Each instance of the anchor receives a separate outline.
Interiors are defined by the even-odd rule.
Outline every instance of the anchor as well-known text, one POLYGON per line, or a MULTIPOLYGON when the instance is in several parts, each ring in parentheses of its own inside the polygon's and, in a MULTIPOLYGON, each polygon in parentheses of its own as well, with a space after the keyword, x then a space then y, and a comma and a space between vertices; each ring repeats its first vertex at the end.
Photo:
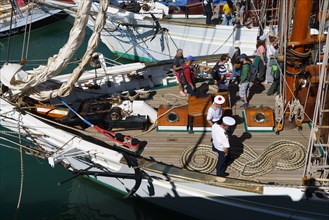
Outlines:
POLYGON ((123 198, 128 198, 134 195, 135 193, 139 188, 143 177, 142 176, 143 173, 139 167, 136 158, 133 158, 127 154, 123 152, 122 153, 129 167, 133 167, 134 171, 134 174, 126 173, 114 173, 110 171, 90 171, 90 169, 94 168, 98 168, 101 166, 99 165, 92 165, 87 168, 82 170, 78 170, 71 167, 73 169, 72 172, 74 175, 58 183, 59 186, 72 180, 76 178, 77 177, 85 175, 90 176, 94 176, 96 179, 98 176, 109 177, 127 179, 135 179, 135 184, 123 198))

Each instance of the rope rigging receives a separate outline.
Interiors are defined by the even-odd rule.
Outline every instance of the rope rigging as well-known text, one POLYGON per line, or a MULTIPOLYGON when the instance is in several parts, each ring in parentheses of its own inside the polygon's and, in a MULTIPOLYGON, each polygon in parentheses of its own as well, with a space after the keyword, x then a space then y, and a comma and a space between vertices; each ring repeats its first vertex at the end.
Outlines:
MULTIPOLYGON (((132 38, 129 34, 128 31, 125 31, 121 29, 119 25, 118 26, 117 30, 122 34, 120 35, 126 36, 133 45, 130 49, 125 52, 124 55, 128 53, 132 48, 136 47, 138 48, 150 58, 154 61, 158 61, 156 59, 141 46, 140 45, 141 43, 145 43, 145 41, 138 42, 137 43, 136 38, 132 38)), ((148 40, 153 38, 153 36, 152 36, 145 40, 148 40)), ((111 21, 113 25, 115 24, 113 23, 115 22, 111 21)), ((116 60, 120 59, 118 58, 116 59, 114 60, 116 60)), ((120 56, 120 57, 121 58, 123 55, 120 56)), ((127 27, 128 29, 128 26, 127 27)))
POLYGON ((15 8, 14 2, 13 0, 9 0, 10 3, 12 8, 11 9, 10 19, 9 34, 7 43, 8 47, 7 54, 7 58, 6 62, 9 62, 9 58, 11 43, 12 27, 13 23, 13 19, 15 8))
MULTIPOLYGON (((280 81, 280 99, 276 99, 275 110, 275 115, 277 123, 281 122, 280 125, 282 127, 287 108, 291 109, 289 117, 290 121, 292 121, 294 117, 296 124, 300 127, 305 117, 313 123, 314 123, 311 116, 305 111, 308 101, 310 97, 310 88, 312 85, 308 72, 305 72, 305 68, 313 63, 320 62, 316 59, 320 57, 320 49, 317 50, 317 53, 312 52, 315 51, 309 47, 305 47, 304 52, 301 52, 291 47, 288 48, 288 40, 286 36, 289 36, 290 24, 291 19, 293 15, 291 4, 291 1, 284 1, 283 4, 282 11, 280 19, 280 25, 279 29, 281 33, 280 37, 281 41, 279 49, 280 56, 284 57, 283 64, 283 68, 278 68, 280 73, 281 80, 280 81), (297 103, 299 92, 306 84, 308 87, 307 92, 304 104, 297 103), (292 101, 286 104, 285 110, 283 111, 282 105, 285 105, 285 97, 286 91, 290 93, 292 97, 292 101), (292 87, 288 86, 286 79, 286 74, 294 78, 292 87), (291 67, 289 72, 286 67, 291 67), (296 71, 291 71, 292 67, 296 71), (296 88, 294 92, 292 88, 296 88), (277 117, 277 113, 281 115, 277 117), (297 79, 299 80, 297 85, 297 79), (290 10, 285 10, 288 8, 290 10)), ((320 40, 317 48, 321 48, 320 40)), ((277 58, 275 58, 277 64, 279 67, 278 63, 277 58)))
POLYGON ((212 54, 212 55, 216 54, 216 52, 220 50, 226 43, 231 37, 234 33, 236 29, 236 27, 234 27, 233 30, 226 40, 222 43, 223 44, 219 46, 212 54))
POLYGON ((23 150, 21 136, 21 129, 20 131, 21 126, 20 124, 21 118, 21 114, 20 112, 18 117, 19 119, 17 125, 18 132, 18 136, 20 149, 20 164, 21 174, 20 189, 18 201, 16 209, 18 211, 20 207, 21 200, 23 191, 24 177, 24 172, 23 155, 23 150))
MULTIPOLYGON (((32 25, 32 21, 34 5, 33 4, 31 8, 28 8, 28 14, 29 16, 26 16, 26 21, 24 31, 23 45, 22 47, 21 62, 23 64, 25 64, 26 60, 28 56, 29 46, 31 31, 32 25), (30 21, 28 21, 28 18, 30 17, 30 21), (29 28, 26 27, 29 25, 29 28), (25 45, 26 47, 26 52, 25 49, 25 45), (26 41, 26 37, 27 35, 27 39, 26 41), (24 57, 24 53, 25 51, 25 55, 24 57)), ((30 4, 30 0, 28 0, 28 5, 30 4)))

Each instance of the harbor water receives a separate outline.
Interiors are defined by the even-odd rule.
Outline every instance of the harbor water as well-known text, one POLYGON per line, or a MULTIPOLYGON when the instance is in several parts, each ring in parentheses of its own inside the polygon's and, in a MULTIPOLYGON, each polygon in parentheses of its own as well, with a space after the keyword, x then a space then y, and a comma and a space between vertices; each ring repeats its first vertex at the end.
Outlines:
MULTIPOLYGON (((21 166, 21 156, 19 151, 9 148, 16 146, 12 143, 3 140, 4 134, 0 134, 0 219, 75 219, 130 219, 184 219, 185 217, 154 205, 137 198, 132 198, 124 199, 122 194, 113 190, 97 184, 87 179, 80 177, 76 178, 61 185, 58 183, 72 176, 72 174, 59 165, 52 169, 47 161, 42 159, 23 154, 22 158, 23 166, 21 166), (21 185, 24 187, 20 190, 21 185)), ((59 48, 64 45, 68 37, 73 20, 70 16, 66 19, 58 22, 44 28, 32 31, 30 37, 30 43, 23 45, 24 35, 11 37, 10 44, 8 39, 0 39, 0 65, 7 61, 15 60, 19 62, 22 55, 22 47, 24 46, 29 53, 23 52, 27 60, 25 69, 30 69, 41 64, 46 64, 47 58, 52 55, 57 53, 59 48)), ((78 60, 83 54, 86 47, 88 38, 92 32, 88 28, 85 41, 72 60, 78 60)), ((114 59, 115 57, 102 43, 96 51, 103 53, 107 57, 114 59)), ((66 72, 72 71, 76 64, 72 64, 66 72)), ((4 128, 0 126, 2 132, 4 128)))

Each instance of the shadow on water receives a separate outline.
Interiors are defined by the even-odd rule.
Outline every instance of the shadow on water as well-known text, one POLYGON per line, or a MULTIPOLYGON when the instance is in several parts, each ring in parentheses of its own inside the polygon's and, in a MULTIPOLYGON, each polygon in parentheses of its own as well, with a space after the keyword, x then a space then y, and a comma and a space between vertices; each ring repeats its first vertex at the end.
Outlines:
POLYGON ((23 192, 19 212, 15 211, 18 202, 20 185, 20 156, 19 152, 8 148, 0 147, 0 207, 1 219, 52 219, 56 220, 69 219, 123 219, 127 220, 134 219, 138 219, 142 220, 147 219, 184 219, 187 217, 167 210, 144 201, 138 198, 131 198, 123 199, 123 194, 95 183, 87 179, 80 177, 66 183, 60 186, 57 183, 73 175, 58 164, 54 169, 50 167, 46 160, 37 159, 31 156, 23 155, 24 165, 23 192))

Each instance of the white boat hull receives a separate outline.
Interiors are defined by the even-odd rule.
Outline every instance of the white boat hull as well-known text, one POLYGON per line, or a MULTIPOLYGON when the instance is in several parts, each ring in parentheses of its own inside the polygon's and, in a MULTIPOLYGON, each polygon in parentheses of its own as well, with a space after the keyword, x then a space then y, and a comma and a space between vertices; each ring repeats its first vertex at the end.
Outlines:
POLYGON ((26 26, 28 32, 29 28, 29 24, 31 24, 31 29, 36 29, 44 26, 64 18, 68 15, 67 14, 58 9, 55 9, 43 7, 44 10, 41 9, 37 7, 36 7, 29 11, 23 11, 21 15, 16 15, 13 19, 12 24, 10 24, 10 17, 7 17, 7 18, 0 21, 0 38, 4 38, 10 36, 8 35, 13 35, 25 32, 26 26))
MULTIPOLYGON (((216 25, 192 24, 186 23, 187 19, 180 22, 167 22, 170 20, 162 19, 155 21, 150 18, 146 18, 144 14, 137 14, 117 8, 109 6, 107 13, 107 18, 105 26, 101 33, 101 40, 111 51, 125 58, 145 62, 150 62, 173 59, 178 48, 183 48, 184 55, 201 56, 205 56, 217 54, 231 53, 234 49, 233 45, 235 40, 240 40, 241 44, 240 48, 242 53, 249 55, 255 55, 257 38, 259 34, 259 27, 246 28, 248 27, 237 28, 233 26, 216 25)), ((94 17, 88 21, 88 26, 92 31, 94 28, 94 17)), ((264 31, 265 33, 277 31, 275 26, 271 29, 267 27, 264 31)), ((94 2, 92 10, 97 12, 98 8, 98 4, 94 2)), ((75 16, 74 11, 70 15, 75 16)))
POLYGON ((233 26, 197 26, 178 24, 163 23, 160 21, 161 27, 170 31, 159 32, 157 35, 155 31, 149 28, 131 28, 118 27, 122 30, 111 31, 107 31, 116 29, 113 24, 107 23, 107 27, 103 30, 101 39, 106 46, 115 53, 126 58, 146 62, 173 59, 178 48, 182 48, 185 55, 200 56, 229 53, 233 48, 233 44, 235 40, 241 40, 241 52, 250 55, 254 55, 256 48, 256 41, 258 33, 258 29, 239 28, 235 30, 233 26))
MULTIPOLYGON (((169 20, 163 19, 156 22, 152 20, 147 20, 141 15, 108 7, 108 17, 106 25, 102 33, 102 40, 112 52, 129 59, 138 60, 146 62, 173 59, 178 48, 183 48, 184 55, 201 56, 229 53, 234 49, 233 45, 235 40, 240 40, 241 44, 240 48, 242 53, 249 55, 255 55, 257 38, 259 34, 259 27, 246 28, 248 27, 237 28, 233 26, 215 25, 214 26, 199 24, 192 24, 192 18, 190 25, 186 19, 179 22, 169 22, 169 20)), ((271 32, 275 32, 275 27, 272 29, 266 28, 265 33, 271 32)), ((88 26, 93 30, 93 22, 89 21, 88 26)))

